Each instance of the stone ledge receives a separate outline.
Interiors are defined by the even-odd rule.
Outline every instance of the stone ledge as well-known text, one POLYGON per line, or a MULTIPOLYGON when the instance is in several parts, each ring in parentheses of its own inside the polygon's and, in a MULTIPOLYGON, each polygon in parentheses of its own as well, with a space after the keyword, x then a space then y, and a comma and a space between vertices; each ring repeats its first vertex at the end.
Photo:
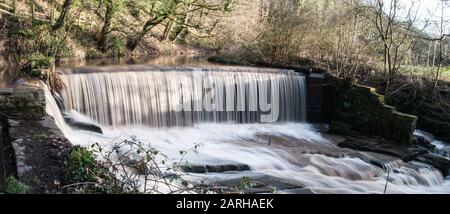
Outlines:
MULTIPOLYGON (((350 124, 351 130, 370 135, 377 135, 401 144, 411 144, 414 142, 413 133, 416 127, 417 121, 417 117, 413 115, 405 114, 397 111, 395 108, 384 103, 384 96, 377 93, 375 89, 370 87, 355 85, 345 85, 338 88, 335 113, 333 116, 333 121, 340 121, 340 123, 331 123, 331 125, 342 124, 350 124)), ((331 130, 343 130, 338 127, 330 127, 331 130)))
POLYGON ((0 90, 0 112, 11 118, 29 119, 34 118, 34 119, 41 118, 45 115, 45 98, 43 89, 31 88, 8 88, 0 90))

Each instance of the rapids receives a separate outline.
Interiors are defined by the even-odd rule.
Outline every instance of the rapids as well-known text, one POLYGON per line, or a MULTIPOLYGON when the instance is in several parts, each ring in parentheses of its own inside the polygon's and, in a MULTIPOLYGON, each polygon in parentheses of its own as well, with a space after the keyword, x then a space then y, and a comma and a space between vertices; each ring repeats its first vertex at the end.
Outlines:
MULTIPOLYGON (((180 160, 180 151, 188 151, 196 145, 200 145, 195 152, 188 152, 184 158, 190 165, 247 164, 250 170, 215 173, 188 173, 182 176, 193 183, 206 183, 220 180, 224 181, 248 176, 256 179, 267 176, 272 177, 296 187, 303 187, 315 193, 383 193, 388 179, 387 193, 450 193, 450 180, 443 177, 439 171, 428 165, 416 162, 405 163, 399 159, 379 154, 360 152, 348 149, 339 148, 334 137, 317 131, 312 125, 305 123, 305 80, 303 76, 295 74, 290 71, 249 68, 203 69, 188 68, 184 70, 177 68, 140 67, 131 71, 122 70, 111 72, 74 72, 63 75, 67 88, 62 94, 66 110, 77 120, 95 124, 101 127, 104 133, 100 134, 72 129, 65 123, 55 99, 50 92, 46 90, 47 112, 54 117, 57 124, 73 144, 88 146, 94 143, 106 145, 119 139, 128 139, 132 136, 159 150, 168 157, 169 161, 176 162, 180 160), (227 93, 237 95, 229 109, 209 112, 203 110, 195 112, 183 111, 176 111, 174 105, 188 102, 190 107, 209 91, 214 91, 216 104, 226 106, 232 99, 226 99, 227 93), (279 111, 279 118, 273 122, 263 123, 257 118, 266 111, 260 109, 250 110, 252 99, 258 104, 261 99, 267 103, 280 103, 272 111, 279 111), (208 78, 220 79, 222 84, 209 90, 202 89, 202 83, 197 82, 208 78), (370 164, 368 160, 375 160, 384 162, 383 168, 370 164), (244 105, 242 111, 236 110, 239 97, 244 105)), ((280 193, 289 192, 289 189, 279 189, 280 193)))

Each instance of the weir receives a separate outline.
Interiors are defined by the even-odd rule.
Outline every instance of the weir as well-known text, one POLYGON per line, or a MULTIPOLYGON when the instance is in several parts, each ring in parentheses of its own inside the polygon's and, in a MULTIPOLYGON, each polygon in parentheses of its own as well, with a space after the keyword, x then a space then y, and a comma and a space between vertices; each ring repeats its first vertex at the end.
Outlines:
MULTIPOLYGON (((63 79, 67 87, 61 93, 62 105, 58 106, 54 96, 44 87, 48 114, 53 116, 58 126, 67 138, 74 144, 88 147, 95 143, 108 147, 114 147, 115 142, 133 139, 162 152, 169 167, 180 161, 180 151, 189 151, 193 148, 198 148, 193 152, 188 152, 183 157, 192 168, 205 170, 189 170, 182 176, 187 180, 196 184, 205 182, 213 185, 218 181, 226 184, 247 175, 253 179, 270 180, 283 183, 279 192, 286 191, 290 188, 299 189, 306 188, 314 193, 383 193, 388 179, 389 186, 386 193, 449 193, 449 181, 435 167, 418 162, 404 162, 397 158, 380 154, 363 152, 342 148, 336 145, 338 139, 316 131, 314 127, 306 123, 308 109, 312 106, 320 111, 321 101, 314 103, 308 102, 307 98, 313 90, 320 95, 320 82, 305 81, 305 76, 290 70, 237 67, 213 67, 112 66, 108 67, 84 67, 64 70, 63 79), (83 130, 75 129, 68 124, 60 110, 62 106, 70 116, 81 122, 93 123, 102 129, 103 133, 95 133, 83 130), (224 171, 216 172, 220 168, 224 171)), ((318 111, 317 118, 321 117, 318 111)))
POLYGON ((117 126, 126 125, 145 125, 155 127, 190 126, 202 122, 227 122, 244 123, 267 122, 300 122, 306 120, 306 85, 305 76, 289 70, 282 70, 238 67, 224 68, 198 68, 188 67, 183 69, 175 67, 142 67, 131 69, 127 71, 114 67, 106 72, 75 73, 63 75, 63 79, 66 86, 62 96, 66 110, 74 110, 86 115, 103 125, 117 126))

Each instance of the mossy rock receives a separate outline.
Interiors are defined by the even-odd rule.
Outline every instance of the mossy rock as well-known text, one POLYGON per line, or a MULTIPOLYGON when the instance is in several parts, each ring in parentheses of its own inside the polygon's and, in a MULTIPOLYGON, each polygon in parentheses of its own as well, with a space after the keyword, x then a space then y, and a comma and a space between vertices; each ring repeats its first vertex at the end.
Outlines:
MULTIPOLYGON (((397 112, 394 107, 384 104, 384 96, 378 94, 374 88, 362 86, 351 86, 345 85, 338 90, 338 100, 335 120, 349 124, 353 131, 360 132, 366 134, 380 136, 393 141, 403 144, 408 144, 413 143, 413 132, 416 126, 417 117, 410 115, 397 112)), ((346 134, 349 130, 340 130, 344 127, 348 128, 348 126, 343 126, 339 123, 331 124, 331 127, 336 126, 334 133, 346 134)))
POLYGON ((329 127, 329 132, 334 134, 349 135, 352 133, 352 125, 348 123, 339 121, 331 121, 329 127))

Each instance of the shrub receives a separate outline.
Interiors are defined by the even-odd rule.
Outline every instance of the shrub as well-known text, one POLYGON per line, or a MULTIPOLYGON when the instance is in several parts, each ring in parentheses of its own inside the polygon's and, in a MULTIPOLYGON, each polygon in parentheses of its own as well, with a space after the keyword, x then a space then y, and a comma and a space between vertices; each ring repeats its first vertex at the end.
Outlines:
POLYGON ((27 188, 28 189, 26 185, 22 183, 14 177, 12 176, 11 176, 7 178, 6 183, 6 192, 12 194, 24 194, 27 192, 27 188))
POLYGON ((102 170, 98 167, 95 159, 96 157, 93 152, 79 146, 72 147, 72 149, 66 162, 65 170, 65 174, 66 182, 70 183, 91 182, 95 182, 97 174, 102 170))

